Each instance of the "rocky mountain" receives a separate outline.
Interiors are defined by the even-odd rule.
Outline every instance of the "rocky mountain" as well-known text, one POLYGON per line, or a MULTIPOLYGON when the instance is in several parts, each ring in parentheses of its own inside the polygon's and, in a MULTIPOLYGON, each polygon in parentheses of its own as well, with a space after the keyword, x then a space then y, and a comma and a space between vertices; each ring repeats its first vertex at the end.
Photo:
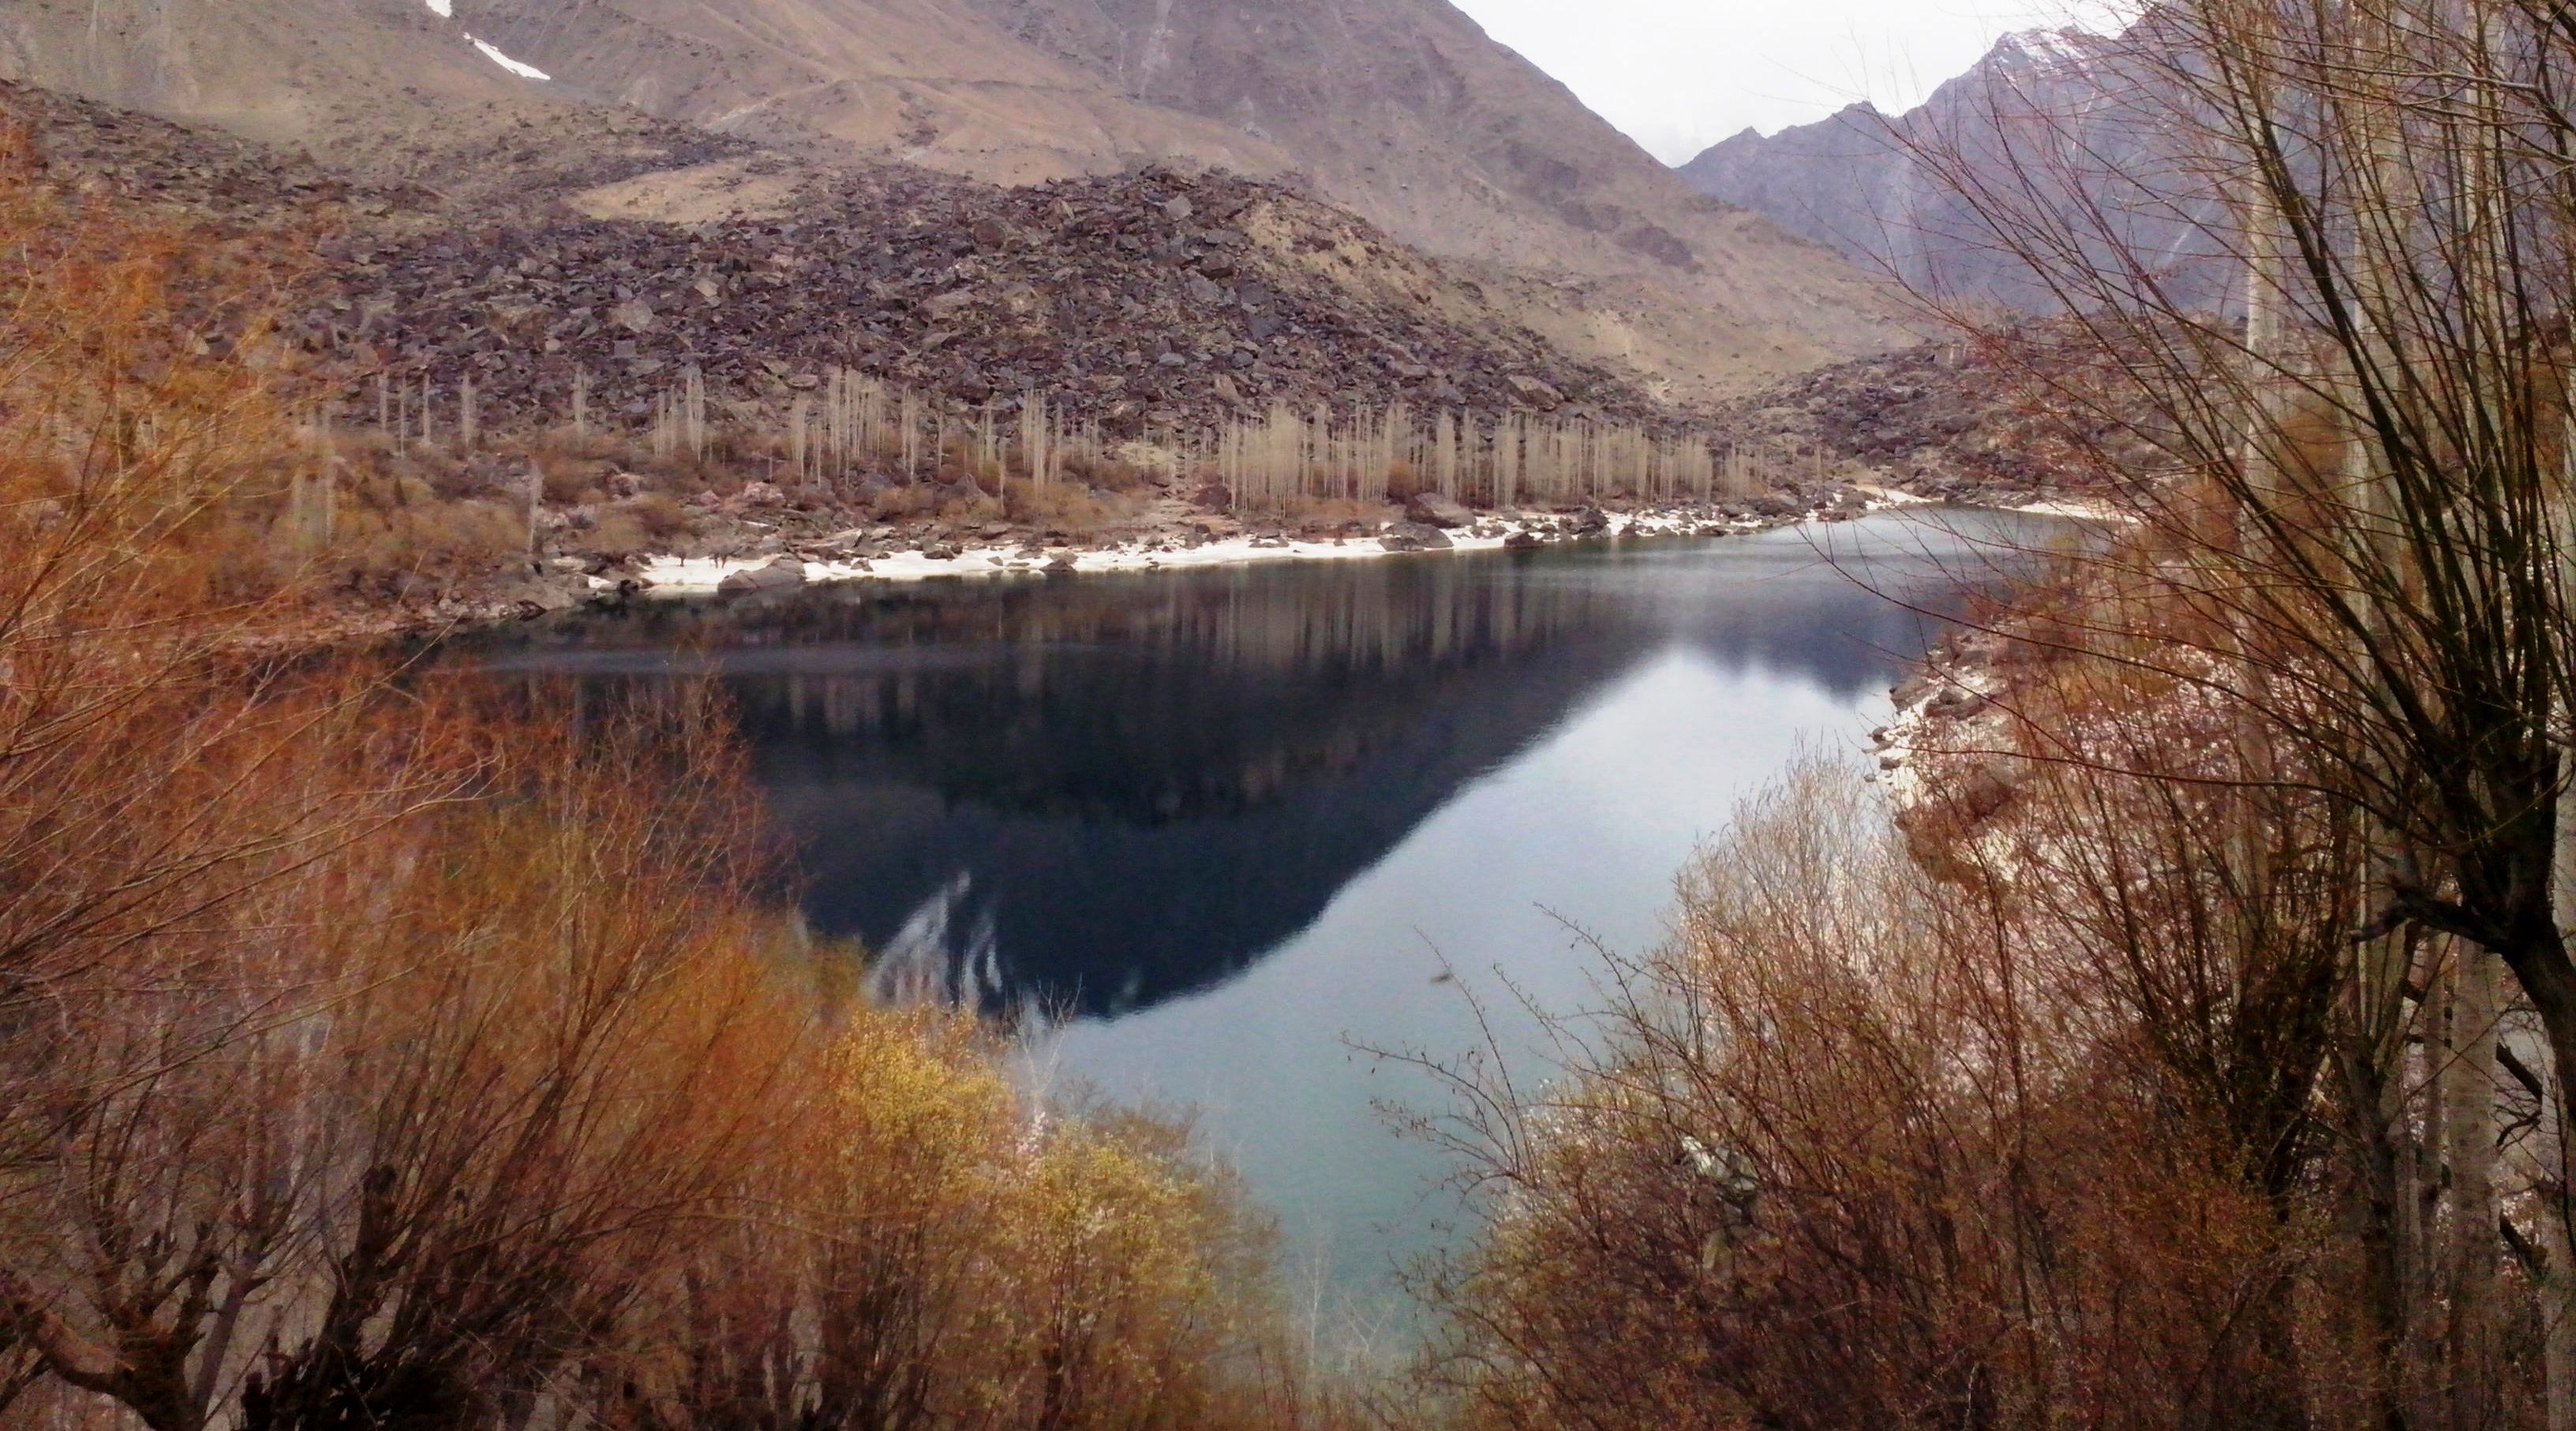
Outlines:
POLYGON ((1943 171, 1956 166, 1986 182, 2025 177, 2047 201, 2089 207, 2167 275, 2215 294, 2221 275, 2203 254, 2208 226, 2224 221, 2214 188, 2189 160, 2192 147, 2157 101, 2151 20, 2116 38, 2066 28, 2006 35, 1972 70, 1943 84, 1919 107, 1894 118, 1859 104, 1825 120, 1767 136, 1748 130, 1712 147, 1678 170, 1701 193, 1756 211, 1938 300, 1998 301, 2014 310, 2043 311, 2055 305, 2025 264, 2001 249, 1943 171))
MULTIPOLYGON (((1441 0, 608 0, 15 0, 0 11, 0 76, 311 150, 329 163, 516 204, 605 167, 630 180, 689 133, 772 149, 808 166, 898 162, 1007 185, 1130 173, 1155 164, 1294 182, 1404 242, 1476 270, 1488 302, 1581 358, 1627 364, 1667 397, 1696 400, 1901 340, 1882 287, 1828 251, 1758 216, 1702 197, 1441 0)), ((704 217, 704 186, 690 179, 619 192, 625 218, 687 222, 704 217)))
POLYGON ((1695 197, 1663 167, 1528 61, 1494 41, 1447 0, 971 0, 1039 49, 1069 58, 1121 92, 1168 109, 1216 119, 1278 145, 1333 198, 1428 251, 1583 279, 1592 340, 1616 342, 1659 371, 1693 376, 1802 369, 1826 354, 1875 347, 1884 334, 1876 295, 1754 215, 1695 197), (1687 332, 1668 321, 1687 314, 1687 332))
POLYGON ((448 388, 471 376, 488 417, 525 426, 559 421, 578 371, 602 412, 636 411, 691 372, 721 401, 775 407, 822 388, 833 368, 850 367, 976 413, 1041 393, 1059 415, 1098 422, 1120 437, 1193 430, 1286 405, 1495 411, 1533 407, 1651 423, 1662 411, 1622 372, 1572 359, 1349 214, 1261 182, 1163 170, 1006 189, 909 168, 798 190, 771 216, 718 218, 686 227, 578 217, 502 229, 346 241, 333 249, 344 291, 294 320, 305 347, 448 388))
POLYGON ((522 211, 548 197, 749 148, 748 143, 693 126, 598 104, 514 74, 470 42, 456 22, 416 0, 11 0, 0 8, 0 80, 23 87, 12 102, 33 113, 48 92, 183 124, 198 133, 250 140, 285 161, 313 165, 364 184, 422 189, 435 207, 452 216, 489 205, 522 211))
POLYGON ((417 184, 358 184, 274 149, 0 81, 0 127, 25 125, 47 181, 242 229, 323 236, 277 320, 287 338, 368 410, 379 378, 455 398, 471 378, 485 422, 506 430, 560 423, 577 373, 598 416, 634 418, 692 373, 717 405, 779 409, 843 366, 969 412, 1043 392, 1054 412, 1124 437, 1264 413, 1269 406, 1558 411, 1651 425, 1671 418, 1623 369, 1576 360, 1484 299, 1482 289, 1344 212, 1272 183, 1165 169, 1006 188, 904 165, 814 172, 778 154, 712 138, 668 155, 702 162, 587 189, 582 207, 540 208, 508 224, 417 184), (625 209, 694 207, 688 224, 637 221, 625 209))
POLYGON ((1725 404, 1718 412, 1721 429, 1765 466, 1783 466, 1789 454, 1822 454, 1834 470, 1866 472, 1871 480, 1920 497, 2011 508, 2031 501, 2093 495, 2113 478, 2099 454, 2122 446, 2127 429, 2105 417, 2133 401, 2117 363, 2072 320, 2029 318, 1975 342, 1935 342, 1816 369, 1725 404))
POLYGON ((1320 196, 1437 256, 1487 262, 1520 318, 1579 354, 1632 362, 1690 398, 1885 345, 1895 336, 1884 297, 1871 282, 1756 216, 1702 198, 1528 62, 1495 42, 1445 0, 765 0, 723 9, 677 0, 459 0, 458 17, 547 72, 646 111, 786 144, 822 138, 846 149, 1007 183, 1104 174, 1151 162, 1308 180, 1320 196))

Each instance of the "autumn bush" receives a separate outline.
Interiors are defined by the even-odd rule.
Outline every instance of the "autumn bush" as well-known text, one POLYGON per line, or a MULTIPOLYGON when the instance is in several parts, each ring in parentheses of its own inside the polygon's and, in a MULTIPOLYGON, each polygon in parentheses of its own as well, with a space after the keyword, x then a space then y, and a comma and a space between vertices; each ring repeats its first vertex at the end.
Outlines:
MULTIPOLYGON (((1548 1097, 1473 1100, 1483 1112, 1452 1129, 1485 1178, 1495 1231, 1436 1281, 1458 1324, 1434 1374, 1466 1400, 1469 1424, 1498 1427, 2201 1426, 2307 1425, 2301 1339, 2342 1292, 2315 1275, 2326 1231, 2320 1202, 2274 1196, 2250 1151, 2288 1161, 2302 1193, 2315 1143, 2280 1150, 2231 1123, 2224 1103, 2182 1083, 2192 1061, 2149 1046, 2148 1002, 2078 950, 2033 936, 2039 916, 2005 888, 1938 881, 1913 859, 1872 792, 1838 767, 1816 766, 1752 807, 1686 878, 1675 940, 1649 957, 1621 961, 1585 1067, 1548 1097)), ((2239 1009, 2202 1005, 2199 1028, 2225 1030, 2239 1009)), ((2314 1084, 2276 1091, 2298 1117, 2314 1084)), ((2151 936, 2133 948, 2186 962, 2151 936)), ((2201 974, 2246 969, 2214 955, 2201 974)))
MULTIPOLYGON (((1429 1126, 1461 1155, 1494 1220, 1488 1233, 1429 1281, 1454 1327, 1425 1371, 1475 1426, 2496 1427, 2550 1425, 2554 1283, 2570 1264, 2549 1205, 2559 1194, 2544 1041, 2532 1010, 2503 996, 2500 963, 2464 941, 2390 917, 2374 888, 2392 869, 2339 783, 2331 729, 2294 741, 2178 653, 2260 651, 2267 633, 2230 635, 2162 584, 2200 579, 2165 530, 2109 531, 1976 618, 1988 657, 1944 675, 1992 690, 1941 718, 1935 702, 1901 720, 1894 803, 1836 757, 1811 762, 1757 801, 1686 872, 1670 941, 1640 956, 1614 955, 1599 1007, 1555 1023, 1574 1065, 1541 1092, 1455 1065, 1456 1114, 1429 1126)), ((2305 671, 2268 650, 2285 708, 2305 671)))
MULTIPOLYGON (((1048 1110, 1004 1077, 996 1051, 970 1023, 857 1003, 850 951, 816 947, 793 918, 721 708, 702 696, 584 707, 300 644, 317 467, 294 368, 260 336, 257 252, 48 191, 17 157, 0 170, 0 524, 0 861, 0 1425, 258 1431, 602 1425, 643 1428, 1285 1427, 1320 1424, 1268 1288, 1262 1225, 1174 1128, 1110 1110, 1048 1110)), ((434 543, 441 511, 402 477, 342 512, 405 547, 434 543)))

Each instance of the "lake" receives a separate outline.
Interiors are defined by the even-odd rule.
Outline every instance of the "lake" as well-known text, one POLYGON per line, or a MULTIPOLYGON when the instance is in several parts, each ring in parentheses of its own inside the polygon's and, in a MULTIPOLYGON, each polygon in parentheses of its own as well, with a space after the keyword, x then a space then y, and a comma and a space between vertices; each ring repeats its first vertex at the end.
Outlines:
POLYGON ((1862 755, 1893 678, 1938 632, 1933 617, 2053 523, 1944 511, 1714 540, 1609 542, 1526 552, 1257 565, 1173 573, 843 586, 759 602, 661 602, 529 628, 478 645, 482 664, 621 684, 711 665, 738 703, 760 782, 801 859, 807 916, 822 932, 864 941, 881 996, 969 1002, 1016 1027, 1033 1082, 1194 1111, 1205 1138, 1280 1218, 1290 1269, 1334 1340, 1404 1339, 1395 1267, 1455 1236, 1461 1212, 1431 1148, 1394 1136, 1381 1108, 1435 1100, 1432 1082, 1367 1050, 1467 1051, 1480 1040, 1468 993, 1483 999, 1520 1077, 1545 1077, 1546 1049, 1519 1000, 1572 1011, 1591 999, 1589 937, 1634 950, 1661 938, 1676 873, 1735 807, 1806 748, 1862 755))

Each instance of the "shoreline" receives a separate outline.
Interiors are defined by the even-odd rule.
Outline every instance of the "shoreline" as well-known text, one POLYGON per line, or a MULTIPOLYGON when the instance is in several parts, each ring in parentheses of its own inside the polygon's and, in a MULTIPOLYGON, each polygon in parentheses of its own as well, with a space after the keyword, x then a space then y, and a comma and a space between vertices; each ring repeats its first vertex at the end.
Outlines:
MULTIPOLYGON (((1702 508, 1664 508, 1605 515, 1597 526, 1555 516, 1490 516, 1441 532, 1442 545, 1405 544, 1395 531, 1420 532, 1419 524, 1393 524, 1388 535, 1307 539, 1239 534, 1192 542, 1148 536, 1099 547, 1015 545, 1007 541, 954 548, 954 556, 936 556, 918 547, 875 557, 803 562, 796 579, 777 578, 769 590, 784 591, 811 586, 1170 571, 1290 561, 1333 561, 1539 548, 1590 539, 1742 536, 1814 523, 1846 521, 1920 503, 1874 502, 1862 508, 1823 507, 1773 519, 1730 518, 1702 508)), ((793 557, 698 558, 650 557, 630 582, 633 594, 649 599, 692 599, 725 594, 726 579, 772 570, 793 557)), ((866 535, 872 539, 900 539, 890 530, 866 535)), ((602 591, 617 590, 618 583, 601 582, 602 591)))
POLYGON ((1540 549, 1583 541, 1737 537, 1927 509, 2012 513, 2077 520, 2104 520, 2090 505, 2053 500, 2005 505, 1927 498, 1899 491, 1848 488, 1840 499, 1791 512, 1761 513, 1692 506, 1613 511, 1486 513, 1448 530, 1410 522, 1390 523, 1377 535, 1291 537, 1276 530, 1201 535, 1168 527, 1097 545, 1044 543, 1023 535, 964 544, 934 540, 919 528, 881 525, 838 533, 823 544, 859 549, 843 558, 806 548, 802 556, 776 545, 740 556, 641 556, 605 570, 564 557, 514 575, 496 573, 476 591, 451 593, 426 608, 333 603, 305 611, 300 638, 255 643, 309 648, 429 640, 583 610, 612 611, 627 604, 772 596, 818 587, 1168 572, 1299 561, 1353 561, 1393 556, 1540 549))

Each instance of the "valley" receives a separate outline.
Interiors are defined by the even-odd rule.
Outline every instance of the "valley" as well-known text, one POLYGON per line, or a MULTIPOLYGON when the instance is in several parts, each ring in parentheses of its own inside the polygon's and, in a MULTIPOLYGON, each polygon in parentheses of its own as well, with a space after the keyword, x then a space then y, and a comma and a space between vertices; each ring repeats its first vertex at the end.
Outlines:
POLYGON ((0 1431, 2064 1431, 2576 1431, 2576 754, 2576 314, 2576 32, 2538 0, 2176 0, 2066 24, 1644 0, 1520 10, 1495 0, 0 0, 0 1431), (1870 17, 1978 63, 1900 105, 1753 93, 1870 17), (1743 131, 1667 167, 1582 97, 1631 116, 1743 131))

